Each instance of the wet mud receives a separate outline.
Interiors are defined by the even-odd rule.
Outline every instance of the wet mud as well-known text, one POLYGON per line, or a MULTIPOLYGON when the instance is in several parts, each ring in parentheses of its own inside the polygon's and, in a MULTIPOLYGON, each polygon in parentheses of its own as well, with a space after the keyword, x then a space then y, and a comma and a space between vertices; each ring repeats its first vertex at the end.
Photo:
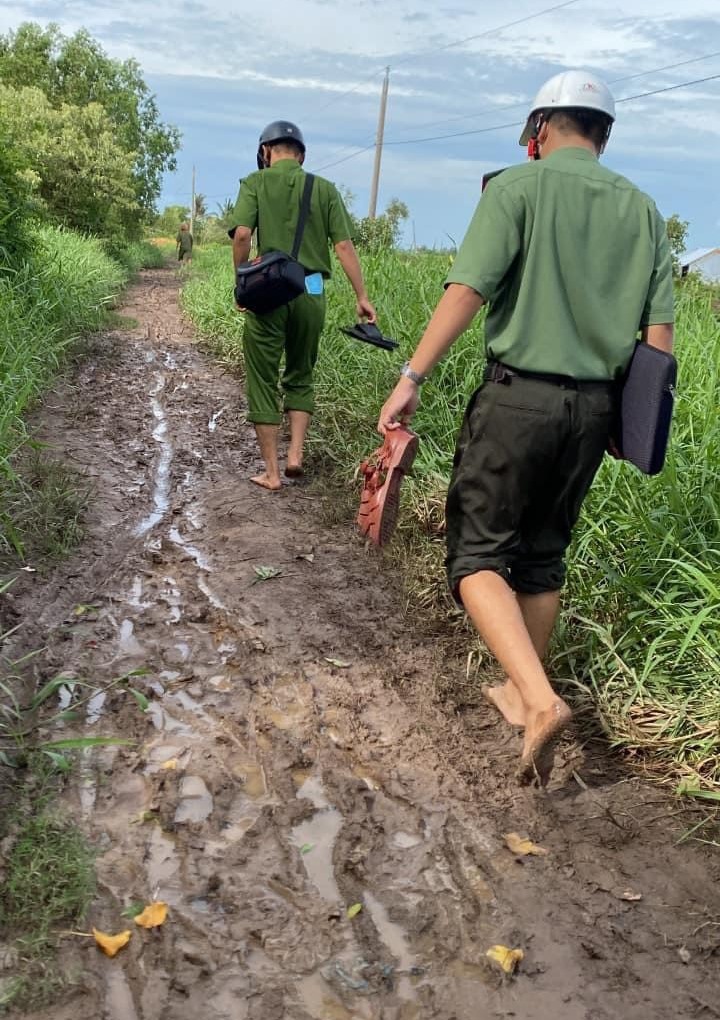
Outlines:
MULTIPOLYGON (((34 1020, 187 1020, 473 1020, 506 1016, 530 1020, 671 1020, 720 1016, 720 887, 717 861, 692 843, 677 844, 684 823, 662 791, 610 766, 607 752, 568 744, 557 784, 545 795, 515 785, 517 738, 477 705, 451 711, 434 697, 437 676, 463 678, 466 665, 436 631, 402 614, 398 585, 350 529, 326 527, 316 491, 293 483, 270 495, 247 482, 259 465, 238 382, 198 349, 177 307, 177 275, 171 270, 148 271, 129 293, 125 311, 139 326, 98 337, 91 354, 52 395, 41 414, 41 435, 52 447, 92 479, 94 491, 83 548, 50 576, 25 575, 13 596, 21 643, 48 648, 37 667, 45 678, 59 673, 87 678, 100 688, 65 732, 125 737, 131 745, 87 750, 63 800, 97 849, 98 892, 88 923, 108 932, 129 926, 120 913, 132 903, 163 899, 171 910, 163 928, 134 932, 129 947, 109 961, 87 940, 64 940, 60 964, 76 990, 34 1020), (485 954, 497 943, 525 952, 518 973, 508 978, 485 954), (504 844, 508 831, 531 837, 549 851, 547 856, 518 858, 504 844), (149 700, 143 713, 129 687, 149 700)), ((59 693, 64 706, 78 700, 70 685, 59 693)))

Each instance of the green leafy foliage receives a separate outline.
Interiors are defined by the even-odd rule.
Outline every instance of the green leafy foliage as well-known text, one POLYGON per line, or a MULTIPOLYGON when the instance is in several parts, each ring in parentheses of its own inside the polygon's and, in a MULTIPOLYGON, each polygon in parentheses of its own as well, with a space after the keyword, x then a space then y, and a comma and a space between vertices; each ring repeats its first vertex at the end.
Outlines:
POLYGON ((7 271, 29 256, 31 249, 27 221, 31 211, 30 198, 31 188, 25 176, 27 169, 27 163, 22 153, 13 143, 0 108, 0 272, 7 271))
POLYGON ((161 187, 162 173, 176 169, 175 155, 179 146, 178 130, 161 122, 157 105, 143 78, 138 64, 133 60, 119 61, 109 58, 98 43, 84 29, 67 38, 54 23, 45 28, 33 23, 24 23, 16 31, 0 37, 0 79, 6 87, 18 91, 30 87, 40 89, 55 110, 70 107, 79 110, 96 104, 102 107, 105 117, 111 123, 115 144, 130 158, 133 200, 142 215, 152 211, 161 187))
POLYGON ((689 223, 680 219, 679 215, 674 212, 666 221, 666 227, 670 246, 674 275, 679 277, 681 268, 680 264, 680 260, 686 248, 687 238, 687 234, 689 227, 689 223))
POLYGON ((18 90, 0 85, 0 115, 10 139, 10 143, 20 154, 27 168, 22 173, 22 180, 37 198, 39 207, 50 221, 89 233, 126 236, 138 231, 141 211, 137 200, 133 171, 134 154, 126 152, 117 142, 113 122, 97 102, 81 107, 66 105, 55 108, 40 89, 27 87, 18 90))
POLYGON ((368 217, 360 218, 351 213, 353 224, 353 236, 355 244, 360 250, 372 253, 391 250, 396 248, 399 241, 402 224, 409 216, 409 211, 405 203, 396 198, 390 201, 384 213, 373 218, 368 217))
POLYGON ((153 220, 153 229, 156 234, 174 239, 182 222, 189 222, 190 214, 190 207, 182 205, 170 205, 165 207, 162 213, 153 220))

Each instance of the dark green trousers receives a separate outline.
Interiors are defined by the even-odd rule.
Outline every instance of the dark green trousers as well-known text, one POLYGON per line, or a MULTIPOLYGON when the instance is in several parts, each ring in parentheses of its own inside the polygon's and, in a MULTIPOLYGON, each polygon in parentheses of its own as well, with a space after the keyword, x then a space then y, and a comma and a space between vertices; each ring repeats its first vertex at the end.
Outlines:
POLYGON ((279 424, 282 420, 282 411, 298 410, 312 414, 315 410, 313 376, 318 353, 319 343, 325 320, 325 295, 312 295, 304 293, 287 305, 264 315, 246 313, 243 340, 246 380, 246 393, 249 410, 248 420, 257 424, 279 424), (283 355, 284 366, 281 374, 283 355))
POLYGON ((529 594, 560 590, 565 578, 565 554, 584 499, 606 450, 615 411, 615 387, 610 383, 579 384, 576 390, 546 382, 515 377, 510 384, 485 382, 470 400, 459 437, 447 500, 447 567, 449 586, 458 600, 458 585, 464 577, 485 569, 501 574, 516 591, 529 594))

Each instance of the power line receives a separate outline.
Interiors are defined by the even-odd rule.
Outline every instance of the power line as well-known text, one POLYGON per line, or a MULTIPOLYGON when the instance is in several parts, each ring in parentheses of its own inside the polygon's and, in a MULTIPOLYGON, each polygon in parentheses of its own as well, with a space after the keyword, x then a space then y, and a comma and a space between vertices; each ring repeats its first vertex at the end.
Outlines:
MULTIPOLYGON (((487 128, 473 129, 467 131, 415 139, 386 141, 385 145, 419 144, 419 143, 485 133, 496 130, 520 126, 526 122, 522 121, 487 128)), ((648 91, 617 100, 616 104, 622 103, 679 89, 720 79, 720 74, 717 74, 648 91)))
MULTIPOLYGON (((537 18, 543 15, 578 3, 581 0, 564 0, 562 2, 523 17, 446 44, 435 46, 429 49, 412 53, 391 62, 393 68, 424 56, 463 45, 468 42, 483 38, 537 18)), ((310 116, 319 114, 335 103, 356 91, 369 81, 385 72, 385 67, 380 67, 362 79, 349 89, 332 98, 310 116)))
POLYGON ((317 172, 319 172, 341 164, 365 152, 369 151, 375 147, 375 142, 373 142, 362 148, 355 150, 348 155, 335 161, 323 165, 317 168, 317 172))
MULTIPOLYGON (((405 130, 414 130, 452 123, 463 120, 473 119, 521 107, 533 100, 529 98, 521 101, 503 106, 491 108, 474 113, 460 115, 430 122, 423 122, 405 130)), ((720 51, 711 53, 655 68, 614 79, 609 81, 607 85, 613 85, 645 76, 656 74, 690 64, 720 56, 720 51)))
POLYGON ((619 103, 628 102, 632 100, 643 98, 679 89, 720 79, 720 74, 716 74, 710 76, 657 89, 623 98, 617 101, 619 103))
MULTIPOLYGON (((418 144, 440 140, 450 139, 498 131, 521 126, 525 123, 525 119, 520 121, 476 129, 420 138, 392 140, 383 142, 387 145, 395 145, 418 144)), ((688 81, 622 98, 616 101, 618 104, 643 98, 720 79, 720 74, 716 74, 688 81)), ((344 158, 331 166, 349 160, 373 147, 373 145, 369 145, 344 158)))
POLYGON ((534 13, 501 25, 447 44, 433 47, 427 50, 414 53, 393 62, 392 66, 396 67, 422 56, 429 55, 463 45, 468 42, 476 40, 527 22, 543 15, 575 4, 580 0, 564 0, 564 1, 534 13))
POLYGON ((335 103, 343 99, 356 91, 369 81, 384 73, 385 67, 376 70, 361 80, 349 89, 335 96, 322 106, 314 111, 314 115, 321 113, 335 103))

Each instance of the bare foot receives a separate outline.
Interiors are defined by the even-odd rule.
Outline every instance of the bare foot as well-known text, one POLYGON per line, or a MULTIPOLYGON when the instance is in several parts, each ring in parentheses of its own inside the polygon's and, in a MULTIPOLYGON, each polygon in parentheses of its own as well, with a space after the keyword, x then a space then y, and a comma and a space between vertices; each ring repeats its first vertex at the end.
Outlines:
POLYGON ((285 476, 289 478, 297 479, 304 477, 304 470, 301 464, 292 464, 288 463, 285 469, 285 476))
POLYGON ((527 716, 525 735, 519 777, 522 782, 529 783, 537 779, 542 787, 547 785, 554 762, 554 750, 559 738, 571 719, 572 715, 570 708, 559 696, 548 709, 527 716))
POLYGON ((511 680, 500 686, 483 686, 482 691, 484 696, 501 714, 508 724, 517 727, 524 727, 526 722, 526 714, 525 707, 517 687, 511 680))
POLYGON ((251 482, 260 487, 272 491, 276 491, 281 489, 281 483, 280 479, 271 479, 266 472, 250 478, 251 482))

